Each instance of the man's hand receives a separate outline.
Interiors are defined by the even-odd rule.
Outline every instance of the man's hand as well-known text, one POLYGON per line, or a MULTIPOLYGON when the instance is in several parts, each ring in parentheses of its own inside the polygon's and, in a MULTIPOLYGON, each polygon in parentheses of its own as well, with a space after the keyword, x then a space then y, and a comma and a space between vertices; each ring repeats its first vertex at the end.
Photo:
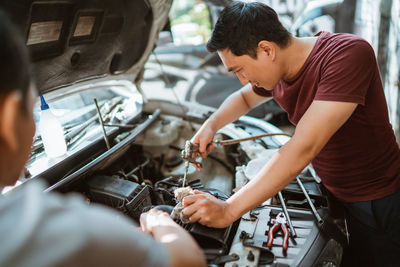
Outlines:
POLYGON ((190 217, 190 222, 198 222, 209 227, 222 228, 229 226, 236 218, 230 212, 228 203, 223 201, 219 200, 210 194, 194 190, 195 195, 188 196, 183 199, 183 203, 184 207, 183 214, 190 217))
POLYGON ((205 158, 212 150, 214 146, 213 139, 216 132, 211 125, 213 123, 212 122, 208 120, 202 126, 196 134, 195 134, 191 140, 191 143, 199 145, 199 155, 203 158, 205 158))
POLYGON ((143 231, 152 235, 154 239, 163 244, 168 249, 170 262, 169 261, 169 266, 178 267, 187 267, 185 266, 201 267, 206 266, 206 260, 203 252, 190 234, 171 219, 168 214, 159 210, 153 209, 148 212, 141 214, 140 221, 141 227, 143 231))
POLYGON ((153 234, 153 231, 155 227, 162 226, 177 226, 176 224, 167 213, 156 209, 152 209, 149 211, 141 214, 140 219, 140 224, 142 231, 147 233, 149 234, 153 234))
MULTIPOLYGON (((199 145, 199 150, 198 155, 205 159, 214 147, 213 139, 216 132, 227 124, 236 120, 241 116, 246 114, 253 108, 273 98, 270 97, 266 98, 258 95, 254 92, 250 83, 248 83, 239 90, 230 95, 212 115, 205 122, 191 140, 191 143, 199 145)), ((200 170, 199 166, 194 166, 200 170)))

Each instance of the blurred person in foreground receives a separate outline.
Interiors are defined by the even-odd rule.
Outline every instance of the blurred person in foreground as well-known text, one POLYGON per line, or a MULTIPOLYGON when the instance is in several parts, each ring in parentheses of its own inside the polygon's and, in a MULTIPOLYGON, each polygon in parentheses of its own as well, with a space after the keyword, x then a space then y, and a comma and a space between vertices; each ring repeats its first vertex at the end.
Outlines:
MULTIPOLYGON (((35 180, 21 185, 5 195, 0 195, 0 266, 144 266, 205 266, 205 257, 193 238, 164 212, 153 210, 143 214, 140 219, 143 232, 138 230, 132 221, 111 209, 96 205, 88 205, 81 196, 64 196, 54 193, 43 193, 44 184, 35 180)), ((30 154, 32 142, 35 131, 35 124, 33 116, 33 106, 37 97, 32 81, 27 49, 16 30, 4 14, 0 12, 0 179, 0 187, 15 185, 30 154)))
POLYGON ((247 113, 253 108, 272 98, 288 113, 289 119, 296 127, 293 137, 279 149, 254 178, 226 201, 221 201, 210 195, 201 192, 183 199, 184 209, 183 214, 190 217, 191 223, 196 221, 211 227, 225 227, 276 194, 294 179, 311 162, 323 184, 336 199, 344 206, 349 227, 350 239, 348 255, 352 255, 348 266, 400 266, 400 151, 390 122, 382 84, 374 51, 368 42, 359 37, 349 34, 322 32, 312 37, 295 38, 281 24, 275 11, 262 3, 233 2, 221 12, 207 46, 209 52, 217 52, 226 68, 237 76, 244 87, 228 97, 193 137, 191 142, 200 146, 200 155, 205 158, 213 147, 213 137, 220 128, 247 113))

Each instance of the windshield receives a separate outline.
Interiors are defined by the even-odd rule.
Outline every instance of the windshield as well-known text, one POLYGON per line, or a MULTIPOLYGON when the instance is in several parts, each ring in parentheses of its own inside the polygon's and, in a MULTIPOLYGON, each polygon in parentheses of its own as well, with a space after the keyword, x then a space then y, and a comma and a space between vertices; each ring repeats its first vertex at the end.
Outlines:
MULTIPOLYGON (((99 123, 98 114, 94 100, 97 100, 107 133, 121 127, 140 114, 143 101, 142 97, 134 85, 129 82, 123 81, 111 81, 113 82, 101 83, 94 86, 78 88, 77 90, 72 90, 68 89, 65 93, 57 91, 44 96, 52 112, 61 124, 64 131, 64 135, 67 145, 67 153, 63 156, 59 158, 48 158, 45 153, 38 126, 36 130, 31 156, 26 168, 25 177, 28 178, 36 175, 40 173, 81 149, 103 137, 103 134, 99 123)), ((40 104, 39 97, 34 109, 34 116, 37 127, 40 121, 40 104)))
MULTIPOLYGON (((118 96, 113 90, 107 89, 102 88, 100 89, 96 89, 85 91, 64 97, 64 98, 51 101, 46 99, 49 105, 52 112, 57 118, 65 129, 78 125, 84 122, 92 117, 96 115, 96 110, 95 105, 93 99, 97 99, 100 105, 112 98, 118 96)), ((40 120, 40 106, 36 105, 34 109, 34 116, 36 124, 38 124, 40 120)), ((36 130, 35 138, 41 135, 37 128, 36 130)))

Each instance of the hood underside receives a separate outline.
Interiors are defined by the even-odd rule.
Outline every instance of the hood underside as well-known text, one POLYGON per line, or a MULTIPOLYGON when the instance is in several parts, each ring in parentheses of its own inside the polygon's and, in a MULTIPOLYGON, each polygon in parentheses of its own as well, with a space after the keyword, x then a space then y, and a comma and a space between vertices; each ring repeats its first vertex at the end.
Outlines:
POLYGON ((4 10, 19 27, 24 35, 33 63, 36 84, 41 93, 49 92, 59 87, 63 87, 80 81, 112 75, 114 79, 118 79, 118 74, 128 75, 131 80, 135 79, 142 69, 157 40, 159 31, 163 28, 168 18, 168 14, 172 1, 142 0, 86 0, 50 1, 10 0, 0 2, 0 8, 4 10))

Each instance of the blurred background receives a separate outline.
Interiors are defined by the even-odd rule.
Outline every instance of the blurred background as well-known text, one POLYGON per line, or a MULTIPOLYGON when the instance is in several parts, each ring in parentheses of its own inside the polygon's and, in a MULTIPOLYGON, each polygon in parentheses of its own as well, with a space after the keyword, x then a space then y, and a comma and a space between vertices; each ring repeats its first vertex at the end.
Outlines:
MULTIPOLYGON (((211 106, 218 107, 227 96, 242 86, 236 77, 225 70, 217 55, 208 53, 205 46, 211 34, 213 26, 217 19, 220 12, 231 0, 180 0, 174 2, 169 15, 169 21, 160 34, 158 44, 146 66, 143 85, 143 90, 147 98, 168 98, 181 101, 191 101, 211 106)), ((295 36, 312 36, 321 31, 353 33, 362 37, 369 41, 375 51, 379 65, 389 110, 390 119, 399 141, 400 133, 400 98, 399 91, 400 69, 400 0, 265 0, 260 1, 274 8, 286 28, 295 36)), ((275 102, 269 102, 251 111, 249 115, 264 119, 280 127, 292 130, 285 114, 275 102)))

